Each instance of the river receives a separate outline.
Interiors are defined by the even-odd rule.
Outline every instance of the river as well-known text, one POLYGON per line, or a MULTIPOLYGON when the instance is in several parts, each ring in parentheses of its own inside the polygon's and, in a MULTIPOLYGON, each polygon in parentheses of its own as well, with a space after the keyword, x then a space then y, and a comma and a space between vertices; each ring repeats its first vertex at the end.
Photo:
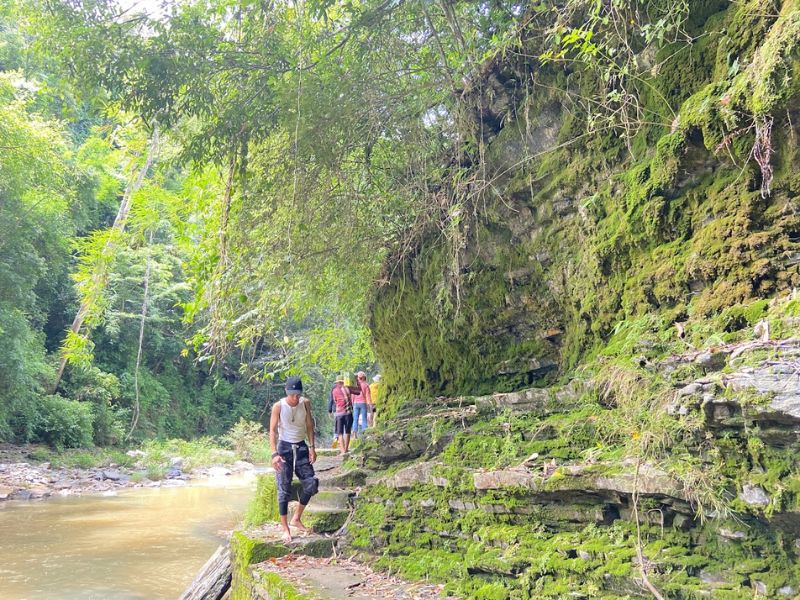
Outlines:
POLYGON ((0 596, 1 600, 44 599, 97 600, 137 600, 176 599, 231 529, 236 525, 255 487, 254 475, 205 480, 182 487, 123 490, 115 496, 89 496, 49 499, 42 502, 12 501, 0 504, 0 596))

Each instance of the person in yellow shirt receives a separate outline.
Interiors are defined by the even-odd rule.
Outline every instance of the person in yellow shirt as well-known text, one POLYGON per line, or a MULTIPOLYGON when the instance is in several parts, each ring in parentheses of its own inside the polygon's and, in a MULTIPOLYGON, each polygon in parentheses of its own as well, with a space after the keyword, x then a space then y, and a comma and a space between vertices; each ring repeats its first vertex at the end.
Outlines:
POLYGON ((375 426, 376 420, 377 407, 380 396, 379 392, 380 388, 380 382, 381 378, 380 374, 376 374, 373 378, 373 382, 369 384, 371 399, 371 410, 369 416, 371 421, 370 426, 375 426))

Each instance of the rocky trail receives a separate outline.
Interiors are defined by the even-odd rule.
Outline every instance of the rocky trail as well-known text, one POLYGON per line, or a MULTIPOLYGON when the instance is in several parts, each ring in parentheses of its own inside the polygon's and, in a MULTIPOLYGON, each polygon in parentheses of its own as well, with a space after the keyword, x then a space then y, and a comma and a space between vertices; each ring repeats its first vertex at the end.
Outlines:
MULTIPOLYGON (((320 484, 320 491, 309 504, 303 519, 312 532, 304 535, 293 530, 294 537, 291 543, 283 544, 281 528, 274 522, 234 532, 231 542, 233 578, 231 597, 264 599, 295 598, 306 600, 373 599, 424 600, 442 597, 443 586, 429 583, 411 583, 375 570, 356 560, 353 552, 347 550, 344 544, 346 531, 361 486, 365 481, 365 472, 342 467, 341 457, 333 452, 321 450, 316 469, 320 484)), ((295 509, 296 501, 290 504, 290 517, 295 509)), ((192 597, 188 592, 183 598, 192 597)))
POLYGON ((304 555, 291 554, 283 557, 269 560, 258 566, 262 577, 276 576, 309 598, 317 598, 329 600, 412 599, 422 600, 441 598, 441 585, 421 584, 413 584, 385 574, 376 572, 359 562, 344 558, 327 558, 322 560, 304 555))
MULTIPOLYGON (((585 436, 613 407, 591 399, 594 382, 575 380, 565 385, 475 397, 437 398, 435 405, 410 404, 402 408, 390 428, 371 431, 351 461, 326 453, 316 465, 321 487, 303 518, 315 532, 284 545, 275 522, 233 533, 233 598, 440 598, 445 587, 427 581, 448 581, 448 576, 473 579, 478 590, 490 577, 493 593, 510 588, 527 569, 537 569, 549 584, 582 591, 589 572, 613 593, 639 595, 644 589, 643 571, 669 594, 681 590, 736 594, 748 589, 763 597, 795 597, 797 590, 784 567, 767 568, 766 558, 784 566, 800 543, 797 508, 784 502, 771 470, 794 464, 800 426, 800 339, 722 344, 639 365, 672 381, 671 391, 660 400, 664 418, 687 423, 693 436, 728 441, 732 450, 756 444, 767 460, 746 472, 724 471, 723 494, 735 512, 721 514, 708 505, 701 517, 699 483, 671 465, 599 454, 594 438, 585 436), (424 586, 372 571, 362 560, 394 571, 419 573, 424 586), (642 528, 641 559, 636 558, 632 540, 638 526, 642 528), (513 440, 516 459, 502 459, 505 440, 513 440), (769 532, 771 526, 788 542, 788 552, 769 532), (537 450, 522 454, 517 446, 537 450)), ((710 461, 711 453, 687 460, 710 461)))

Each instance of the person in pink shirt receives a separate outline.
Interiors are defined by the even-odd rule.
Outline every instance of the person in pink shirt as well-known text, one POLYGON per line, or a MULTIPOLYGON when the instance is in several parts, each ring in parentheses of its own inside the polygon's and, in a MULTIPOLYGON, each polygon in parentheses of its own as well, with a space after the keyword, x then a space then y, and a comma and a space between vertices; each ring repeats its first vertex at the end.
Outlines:
POLYGON ((368 426, 368 407, 372 407, 372 400, 369 386, 366 380, 366 375, 363 371, 357 372, 357 385, 360 391, 359 395, 354 397, 353 402, 353 415, 354 419, 353 434, 357 439, 359 432, 365 430, 368 426))

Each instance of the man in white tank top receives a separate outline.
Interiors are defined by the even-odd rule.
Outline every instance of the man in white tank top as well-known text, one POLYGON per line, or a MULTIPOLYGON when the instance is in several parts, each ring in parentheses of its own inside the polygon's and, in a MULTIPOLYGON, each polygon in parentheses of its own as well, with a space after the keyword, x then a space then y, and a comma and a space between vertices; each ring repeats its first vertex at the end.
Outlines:
POLYGON ((314 423, 311 411, 310 400, 302 396, 302 383, 299 377, 288 377, 285 387, 287 396, 272 406, 270 424, 270 440, 272 451, 272 465, 275 470, 276 476, 280 522, 284 532, 283 540, 287 543, 292 541, 290 525, 304 532, 310 531, 302 524, 301 517, 310 499, 318 490, 318 482, 312 465, 316 460, 314 440, 314 423), (290 523, 288 521, 288 504, 291 498, 293 472, 300 481, 299 506, 290 523))

